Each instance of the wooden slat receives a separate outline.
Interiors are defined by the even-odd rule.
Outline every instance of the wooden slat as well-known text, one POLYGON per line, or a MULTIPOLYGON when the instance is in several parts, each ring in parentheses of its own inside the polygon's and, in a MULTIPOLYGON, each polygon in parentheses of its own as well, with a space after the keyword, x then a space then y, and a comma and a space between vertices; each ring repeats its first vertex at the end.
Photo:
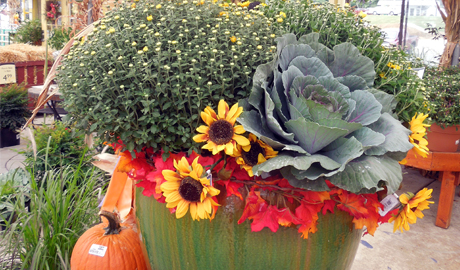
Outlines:
POLYGON ((451 214, 452 212, 453 202, 455 195, 455 187, 456 177, 458 177, 459 172, 455 173, 444 171, 441 176, 442 180, 440 196, 438 204, 438 210, 436 220, 436 226, 443 228, 448 228, 450 224, 451 214))
POLYGON ((429 152, 428 157, 424 158, 420 156, 415 157, 414 151, 410 150, 406 157, 407 163, 404 165, 422 169, 426 170, 437 171, 456 171, 456 172, 460 171, 460 153, 454 152, 456 153, 440 152, 429 152))

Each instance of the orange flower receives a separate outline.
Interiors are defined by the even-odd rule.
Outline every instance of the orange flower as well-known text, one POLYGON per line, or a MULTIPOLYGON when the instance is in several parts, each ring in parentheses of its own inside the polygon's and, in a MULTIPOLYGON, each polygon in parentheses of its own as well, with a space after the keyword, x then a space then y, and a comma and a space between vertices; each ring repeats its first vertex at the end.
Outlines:
POLYGON ((238 104, 234 104, 230 110, 228 105, 224 100, 220 100, 218 107, 218 114, 211 108, 208 105, 201 114, 202 119, 208 126, 203 125, 197 128, 198 132, 203 133, 193 137, 193 140, 198 143, 203 142, 208 142, 201 148, 205 149, 212 150, 212 154, 215 155, 220 151, 225 150, 225 153, 229 155, 233 155, 234 151, 237 151, 237 145, 246 146, 250 144, 249 140, 243 136, 239 135, 245 132, 243 126, 239 125, 235 126, 236 120, 243 110, 243 108, 238 106, 238 104))
POLYGON ((233 37, 230 37, 231 42, 234 43, 238 40, 237 39, 235 36, 231 36, 233 37))

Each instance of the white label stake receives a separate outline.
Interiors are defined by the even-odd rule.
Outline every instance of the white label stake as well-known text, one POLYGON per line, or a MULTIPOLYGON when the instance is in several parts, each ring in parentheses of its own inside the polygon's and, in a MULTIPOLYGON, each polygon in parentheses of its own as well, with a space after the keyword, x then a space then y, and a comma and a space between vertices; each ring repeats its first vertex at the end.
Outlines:
POLYGON ((105 246, 94 244, 93 243, 89 251, 90 256, 91 255, 95 255, 100 257, 104 257, 107 250, 107 247, 105 246))
POLYGON ((381 203, 383 205, 384 209, 379 209, 379 214, 382 216, 384 216, 389 212, 394 209, 400 204, 398 195, 395 193, 390 195, 389 195, 382 200, 381 203))

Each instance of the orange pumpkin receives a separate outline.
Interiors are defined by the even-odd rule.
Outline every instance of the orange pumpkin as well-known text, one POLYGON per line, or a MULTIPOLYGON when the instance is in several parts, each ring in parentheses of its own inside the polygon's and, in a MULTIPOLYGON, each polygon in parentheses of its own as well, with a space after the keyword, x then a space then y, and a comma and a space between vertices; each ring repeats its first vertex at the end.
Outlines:
POLYGON ((128 270, 148 270, 144 256, 139 236, 130 226, 123 226, 116 215, 110 212, 102 210, 100 215, 108 220, 108 224, 104 222, 93 227, 85 232, 78 240, 73 250, 71 258, 71 270, 103 270, 107 269, 128 270))

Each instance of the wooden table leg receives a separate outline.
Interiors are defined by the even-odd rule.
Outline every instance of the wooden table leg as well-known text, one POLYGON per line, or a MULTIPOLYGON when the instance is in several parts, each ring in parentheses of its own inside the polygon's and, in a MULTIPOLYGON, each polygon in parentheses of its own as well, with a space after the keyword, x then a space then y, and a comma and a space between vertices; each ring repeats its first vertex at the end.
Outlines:
POLYGON ((450 224, 453 202, 455 195, 456 179, 459 173, 454 173, 449 171, 440 172, 442 180, 440 195, 436 220, 436 226, 443 228, 448 228, 450 224))

